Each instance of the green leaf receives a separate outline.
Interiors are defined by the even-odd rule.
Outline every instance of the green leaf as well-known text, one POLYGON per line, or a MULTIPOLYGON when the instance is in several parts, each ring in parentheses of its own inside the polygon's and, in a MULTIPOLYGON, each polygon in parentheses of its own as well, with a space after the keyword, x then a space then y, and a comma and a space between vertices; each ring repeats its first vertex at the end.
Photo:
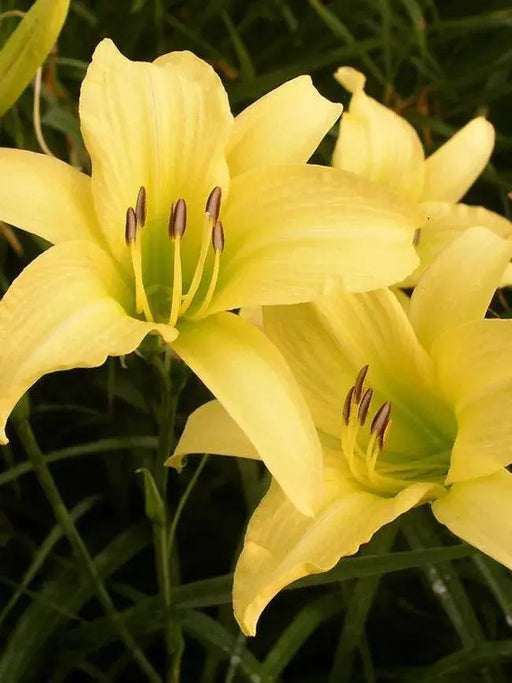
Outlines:
POLYGON ((70 0, 37 0, 24 17, 0 52, 0 116, 13 105, 34 76, 36 72, 54 45, 66 18, 70 0))

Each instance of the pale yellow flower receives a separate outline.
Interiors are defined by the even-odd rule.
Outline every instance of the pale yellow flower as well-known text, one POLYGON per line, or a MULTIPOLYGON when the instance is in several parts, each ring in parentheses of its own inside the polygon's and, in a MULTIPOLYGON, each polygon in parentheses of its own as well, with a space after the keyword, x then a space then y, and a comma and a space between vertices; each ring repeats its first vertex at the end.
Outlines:
MULTIPOLYGON (((297 578, 331 569, 341 557, 355 553, 378 529, 413 507, 429 501, 438 520, 459 536, 512 569, 512 475, 505 469, 512 461, 512 320, 482 319, 512 252, 512 245, 484 228, 470 228, 457 238, 425 269, 406 312, 390 290, 322 297, 312 304, 263 308, 264 329, 285 356, 305 395, 323 444, 326 503, 313 519, 299 513, 275 481, 252 517, 234 576, 234 610, 243 631, 253 635, 262 610, 277 592, 297 578)), ((215 400, 192 414, 176 452, 178 458, 189 451, 258 457, 245 437, 215 400)))
MULTIPOLYGON (((365 75, 350 67, 340 67, 334 76, 352 95, 348 110, 344 112, 332 161, 333 166, 350 171, 375 182, 400 196, 418 204, 424 218, 417 240, 417 248, 422 264, 406 284, 414 284, 423 268, 430 263, 437 253, 465 229, 476 226, 486 227, 503 237, 512 239, 512 223, 501 216, 482 207, 459 203, 489 161, 494 145, 495 135, 493 126, 483 117, 476 117, 461 129, 435 152, 426 158, 422 144, 414 128, 402 116, 365 94, 365 75)), ((508 266, 502 284, 512 283, 512 268, 508 266)))

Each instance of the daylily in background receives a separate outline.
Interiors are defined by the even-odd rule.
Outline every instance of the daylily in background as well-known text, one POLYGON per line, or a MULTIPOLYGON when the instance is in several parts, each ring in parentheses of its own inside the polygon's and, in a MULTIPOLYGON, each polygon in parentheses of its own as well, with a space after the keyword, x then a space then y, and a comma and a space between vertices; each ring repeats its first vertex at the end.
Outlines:
POLYGON ((15 30, 0 51, 0 117, 4 114, 15 102, 28 85, 56 42, 67 15, 70 0, 37 0, 23 18, 15 30))
MULTIPOLYGON (((512 378, 512 320, 482 319, 512 253, 512 245, 484 228, 470 228, 450 244, 424 272, 412 297, 407 315, 391 290, 323 297, 313 304, 264 308, 264 329, 284 354, 306 397, 323 445, 326 502, 314 518, 303 516, 289 501, 275 480, 251 519, 235 573, 233 598, 236 617, 244 633, 253 635, 262 610, 278 591, 299 577, 332 569, 340 558, 352 554, 378 530, 414 506, 430 502, 435 516, 458 536, 512 569, 512 474, 505 469, 512 461, 512 378)), ((248 440, 215 400, 192 413, 176 452, 176 459, 191 451, 258 457, 248 440)))
MULTIPOLYGON (((461 129, 435 152, 425 159, 423 146, 415 130, 407 120, 364 93, 365 75, 350 67, 340 67, 334 76, 352 95, 348 111, 344 112, 332 161, 334 167, 350 171, 378 183, 403 198, 418 203, 423 216, 423 223, 417 235, 417 246, 422 265, 405 284, 415 284, 420 273, 439 251, 464 230, 473 226, 487 227, 502 237, 512 239, 512 223, 499 215, 482 207, 458 203, 487 165, 493 149, 495 136, 493 127, 484 117, 476 117, 461 129)), ((508 267, 504 275, 503 284, 512 282, 512 267, 508 267)))
POLYGON ((242 306, 288 304, 313 300, 333 278, 350 291, 362 291, 400 281, 419 264, 412 240, 419 221, 415 208, 368 181, 336 169, 305 164, 342 109, 321 97, 306 75, 285 83, 233 119, 224 87, 212 68, 189 52, 173 52, 151 63, 133 62, 121 55, 109 39, 99 44, 82 86, 80 101, 81 128, 92 162, 92 178, 53 158, 21 150, 0 149, 0 219, 55 243, 24 270, 0 302, 0 442, 6 442, 5 421, 20 396, 43 374, 68 368, 98 366, 108 357, 133 352, 148 333, 157 333, 206 383, 246 434, 279 483, 302 512, 311 514, 323 497, 322 456, 315 428, 300 392, 280 353, 261 332, 228 311, 242 306))

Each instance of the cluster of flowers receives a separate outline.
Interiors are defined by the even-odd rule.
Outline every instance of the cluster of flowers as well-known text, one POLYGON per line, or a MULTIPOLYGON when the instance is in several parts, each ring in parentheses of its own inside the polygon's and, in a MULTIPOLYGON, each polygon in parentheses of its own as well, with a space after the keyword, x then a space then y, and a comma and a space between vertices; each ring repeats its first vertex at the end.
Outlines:
POLYGON ((6 443, 5 423, 17 400, 43 374, 68 368, 99 366, 107 356, 131 354, 148 334, 158 335, 208 386, 216 398, 192 414, 170 463, 179 467, 184 454, 202 452, 262 459, 274 480, 252 518, 235 574, 234 609, 243 631, 253 635, 261 611, 281 588, 300 577, 332 568, 340 557, 354 553, 381 527, 416 505, 431 503, 435 517, 457 535, 512 568, 512 476, 505 467, 512 461, 512 321, 484 318, 495 289, 511 280, 512 224, 488 210, 458 203, 487 163, 495 140, 492 125, 476 117, 427 160, 416 132, 404 119, 366 95, 363 75, 344 67, 335 76, 353 94, 348 111, 343 115, 332 168, 306 163, 341 113, 341 106, 323 99, 305 75, 285 83, 233 118, 224 88, 212 68, 189 52, 174 52, 149 63, 128 61, 108 39, 99 44, 82 86, 79 106, 83 136, 92 161, 91 177, 54 158, 22 150, 0 149, 0 218, 54 244, 21 272, 0 303, 0 442, 6 443))

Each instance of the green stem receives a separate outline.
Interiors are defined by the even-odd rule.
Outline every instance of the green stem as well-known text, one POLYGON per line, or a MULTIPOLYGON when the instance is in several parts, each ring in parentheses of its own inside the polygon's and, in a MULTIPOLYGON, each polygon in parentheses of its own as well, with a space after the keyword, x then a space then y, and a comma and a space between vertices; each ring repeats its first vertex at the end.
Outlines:
POLYGON ((120 635, 127 648, 131 651, 142 672, 146 675, 147 679, 156 683, 161 683, 161 679, 134 640, 116 609, 97 571, 93 561, 66 507, 33 433, 28 420, 24 417, 20 419, 13 412, 13 422, 18 436, 35 470, 42 488, 58 522, 69 540, 78 563, 83 568, 94 591, 108 618, 116 625, 120 635))

